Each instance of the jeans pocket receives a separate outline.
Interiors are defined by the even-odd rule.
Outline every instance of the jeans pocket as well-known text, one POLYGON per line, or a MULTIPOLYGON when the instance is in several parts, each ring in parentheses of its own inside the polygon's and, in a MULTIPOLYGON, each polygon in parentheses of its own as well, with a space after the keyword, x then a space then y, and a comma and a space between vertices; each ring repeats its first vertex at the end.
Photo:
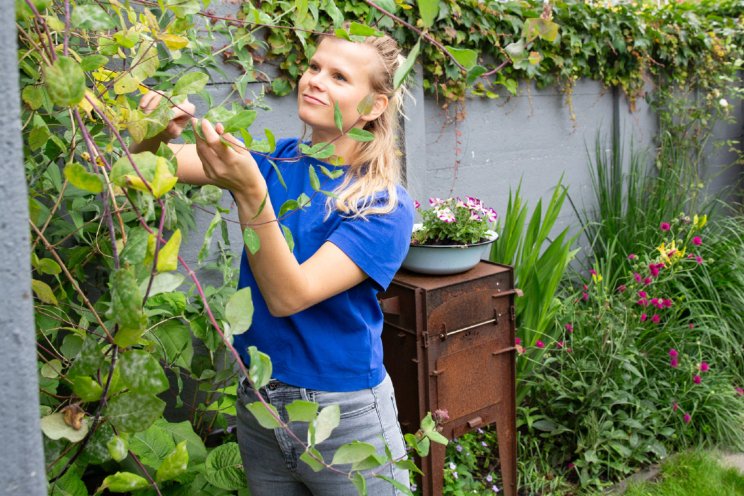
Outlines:
POLYGON ((340 419, 350 419, 358 417, 375 410, 376 406, 376 399, 369 389, 350 392, 333 392, 314 390, 308 390, 308 394, 312 401, 316 402, 319 406, 319 410, 334 404, 338 405, 340 409, 340 419))

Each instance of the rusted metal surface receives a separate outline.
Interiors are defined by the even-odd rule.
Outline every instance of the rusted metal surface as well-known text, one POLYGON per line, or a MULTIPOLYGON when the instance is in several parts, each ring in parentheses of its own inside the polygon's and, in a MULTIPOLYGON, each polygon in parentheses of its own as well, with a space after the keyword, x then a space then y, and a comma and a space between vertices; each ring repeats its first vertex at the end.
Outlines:
MULTIPOLYGON (((514 297, 521 292, 513 288, 513 270, 509 267, 488 262, 482 262, 468 272, 451 276, 424 276, 402 270, 396 276, 388 291, 379 296, 385 317, 383 336, 385 365, 394 382, 401 426, 405 432, 415 432, 427 411, 446 410, 450 418, 442 427, 442 434, 451 439, 476 428, 495 423, 505 496, 516 496, 516 443, 514 315, 514 297)), ((422 460, 422 468, 426 475, 422 481, 423 494, 427 496, 442 495, 444 447, 432 445, 431 455, 422 460)))

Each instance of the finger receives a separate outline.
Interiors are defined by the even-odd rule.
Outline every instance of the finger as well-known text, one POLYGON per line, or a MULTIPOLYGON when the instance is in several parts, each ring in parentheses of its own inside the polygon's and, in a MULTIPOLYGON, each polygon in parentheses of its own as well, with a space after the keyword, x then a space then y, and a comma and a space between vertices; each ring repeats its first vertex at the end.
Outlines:
POLYGON ((223 139, 232 145, 233 150, 237 151, 239 153, 247 152, 244 143, 230 133, 222 133, 221 136, 223 139))
POLYGON ((144 94, 140 100, 139 106, 143 111, 148 112, 152 111, 156 107, 160 100, 160 96, 157 92, 153 91, 149 91, 148 93, 144 94))
POLYGON ((222 123, 218 123, 215 125, 215 129, 218 134, 222 135, 224 132, 224 126, 222 123))

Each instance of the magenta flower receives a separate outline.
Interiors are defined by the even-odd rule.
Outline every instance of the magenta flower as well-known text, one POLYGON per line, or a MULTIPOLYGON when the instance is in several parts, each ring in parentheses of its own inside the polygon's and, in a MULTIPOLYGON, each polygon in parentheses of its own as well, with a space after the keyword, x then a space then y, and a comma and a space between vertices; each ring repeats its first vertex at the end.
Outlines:
POLYGON ((592 268, 593 269, 589 269, 589 274, 593 276, 596 276, 597 274, 596 270, 592 268))
POLYGON ((471 212, 470 219, 470 220, 479 221, 481 220, 481 217, 475 212, 471 212))
POLYGON ((678 352, 676 349, 672 348, 670 348, 668 352, 669 356, 672 357, 676 357, 678 356, 678 352))
POLYGON ((442 221, 446 223, 451 223, 455 222, 456 219, 454 213, 447 207, 445 207, 445 208, 437 212, 437 217, 442 221))
POLYGON ((646 299, 642 298, 637 301, 637 304, 644 307, 648 305, 648 301, 646 299))
POLYGON ((694 323, 689 323, 689 329, 694 329, 695 325, 694 323))
POLYGON ((665 232, 670 230, 671 227, 669 223, 667 222, 662 222, 660 225, 660 230, 665 231, 665 232))
POLYGON ((556 344, 557 348, 562 349, 564 346, 564 342, 562 341, 557 341, 556 344))
POLYGON ((703 258, 699 255, 695 257, 695 261, 699 264, 702 264, 703 262, 703 258))
POLYGON ((649 270, 652 276, 653 277, 657 277, 659 273, 659 267, 655 264, 649 264, 649 270))
POLYGON ((633 260, 637 258, 637 255, 633 253, 631 253, 627 256, 628 260, 633 260))
POLYGON ((567 465, 567 469, 573 469, 575 466, 575 464, 571 462, 570 461, 567 465))
POLYGON ((677 411, 678 409, 679 408, 677 403, 675 402, 674 402, 672 407, 673 411, 677 411))
POLYGON ((702 245, 702 241, 701 237, 697 236, 694 236, 692 240, 693 245, 698 246, 702 245))
POLYGON ((441 199, 436 197, 430 197, 428 201, 429 201, 429 204, 433 207, 441 204, 445 202, 441 199))
POLYGON ((588 293, 587 292, 583 292, 582 296, 582 300, 584 301, 588 301, 589 297, 588 293))
POLYGON ((700 375, 695 375, 693 378, 693 382, 696 384, 700 384, 702 381, 702 379, 700 375))
POLYGON ((488 221, 493 223, 494 222, 498 219, 498 215, 496 211, 492 208, 488 208, 486 211, 486 214, 488 218, 488 221))
POLYGON ((744 388, 740 387, 735 387, 736 391, 739 396, 744 396, 744 388))
POLYGON ((520 345, 521 343, 521 339, 518 337, 516 337, 515 340, 515 345, 520 345))
POLYGON ((703 373, 709 371, 710 367, 708 363, 704 361, 702 362, 701 362, 699 366, 699 370, 703 373))
POLYGON ((648 295, 645 291, 641 290, 639 290, 638 293, 637 293, 640 298, 644 298, 644 299, 648 297, 648 295))
POLYGON ((625 291, 627 288, 628 287, 624 284, 622 284, 617 287, 617 291, 621 293, 625 291))
POLYGON ((673 305, 673 301, 670 299, 664 299, 663 302, 663 306, 666 308, 671 308, 673 305))
POLYGON ((647 314, 643 313, 642 313, 640 317, 640 319, 643 323, 644 322, 646 321, 648 317, 647 314))
POLYGON ((670 360, 670 366, 673 368, 677 368, 679 364, 678 361, 679 360, 675 357, 672 357, 670 360))
POLYGON ((651 277, 645 277, 643 281, 644 285, 650 285, 653 281, 651 277))
POLYGON ((660 317, 658 314, 654 314, 651 319, 653 323, 658 324, 660 321, 660 317))
POLYGON ((543 349, 545 346, 545 345, 541 340, 537 340, 535 345, 536 345, 537 348, 543 349))
POLYGON ((574 329, 573 325, 571 323, 567 323, 566 325, 565 323, 565 328, 568 333, 573 333, 574 329))
POLYGON ((659 305, 659 299, 657 298, 652 298, 650 301, 651 305, 656 306, 654 307, 660 308, 659 305))
POLYGON ((641 275, 638 273, 634 273, 634 275, 633 275, 636 282, 640 283, 643 280, 641 275))
POLYGON ((419 201, 415 200, 414 201, 414 208, 416 209, 420 208, 421 205, 419 201))
POLYGON ((691 416, 689 413, 685 413, 683 417, 683 419, 684 423, 689 424, 691 420, 691 416))

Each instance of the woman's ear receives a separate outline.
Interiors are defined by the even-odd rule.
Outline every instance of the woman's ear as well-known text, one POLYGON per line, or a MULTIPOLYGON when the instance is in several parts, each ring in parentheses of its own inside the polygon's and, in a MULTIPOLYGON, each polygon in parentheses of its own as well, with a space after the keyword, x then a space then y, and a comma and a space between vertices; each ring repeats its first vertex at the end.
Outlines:
POLYGON ((373 98, 371 110, 367 113, 359 117, 366 122, 370 122, 378 118, 386 109, 389 103, 389 100, 387 96, 382 94, 376 94, 373 98))

